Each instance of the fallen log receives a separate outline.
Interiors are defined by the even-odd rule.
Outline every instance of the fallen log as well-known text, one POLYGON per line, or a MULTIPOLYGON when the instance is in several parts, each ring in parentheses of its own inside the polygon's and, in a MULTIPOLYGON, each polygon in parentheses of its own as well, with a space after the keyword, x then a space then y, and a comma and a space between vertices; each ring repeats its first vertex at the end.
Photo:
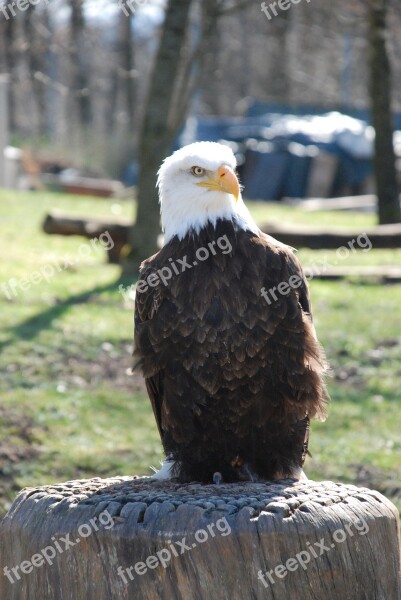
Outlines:
POLYGON ((289 199, 291 198, 285 200, 285 204, 303 209, 307 212, 326 211, 374 211, 376 208, 378 200, 376 195, 372 194, 364 194, 366 195, 350 196, 346 196, 334 198, 311 198, 299 200, 289 199))
POLYGON ((306 266, 304 268, 305 274, 308 280, 315 279, 333 281, 345 279, 349 279, 367 281, 382 284, 392 284, 401 282, 401 268, 397 267, 379 266, 353 266, 329 267, 327 268, 317 265, 312 267, 306 266))
POLYGON ((74 217, 68 216, 57 212, 53 212, 46 215, 45 219, 42 226, 44 232, 48 234, 54 234, 68 236, 82 236, 91 239, 98 238, 103 234, 108 233, 113 242, 113 247, 107 250, 108 260, 112 263, 118 263, 120 260, 121 249, 128 243, 129 235, 129 231, 132 224, 129 220, 110 221, 109 219, 74 217))
POLYGON ((0 527, 0 597, 9 600, 254 600, 324 600, 370 600, 374 599, 401 600, 399 528, 398 512, 391 502, 375 491, 331 482, 293 481, 230 484, 222 486, 151 481, 147 478, 118 477, 104 480, 73 481, 55 485, 23 490, 12 505, 0 527))
POLYGON ((362 229, 348 228, 337 228, 312 227, 307 225, 270 222, 261 227, 262 231, 295 248, 326 249, 333 249, 337 250, 343 248, 352 249, 351 244, 354 249, 362 248, 362 241, 364 244, 368 237, 373 249, 392 249, 401 247, 401 224, 381 225, 362 229))
POLYGON ((117 197, 123 197, 125 189, 122 183, 116 180, 102 179, 78 176, 79 175, 70 176, 67 178, 58 175, 43 173, 40 178, 41 183, 48 189, 53 191, 79 195, 86 195, 104 198, 117 197))
POLYGON ((132 223, 128 220, 109 221, 109 219, 76 217, 67 216, 56 212, 46 215, 43 225, 43 232, 50 234, 58 234, 68 236, 74 235, 83 236, 88 238, 97 237, 102 233, 108 231, 115 236, 127 239, 127 233, 132 223))
MULTIPOLYGON (((262 231, 295 248, 328 249, 333 249, 337 250, 343 248, 350 250, 360 248, 369 241, 374 249, 392 249, 401 247, 401 224, 389 225, 384 225, 368 228, 363 231, 345 228, 334 228, 326 229, 301 225, 285 224, 270 222, 261 227, 262 231)), ((58 213, 51 213, 46 216, 43 225, 43 230, 49 234, 57 234, 69 236, 76 235, 91 238, 99 237, 103 233, 108 232, 114 243, 114 247, 108 252, 110 262, 117 262, 122 248, 128 242, 131 223, 127 220, 110 221, 106 219, 69 217, 58 213)))

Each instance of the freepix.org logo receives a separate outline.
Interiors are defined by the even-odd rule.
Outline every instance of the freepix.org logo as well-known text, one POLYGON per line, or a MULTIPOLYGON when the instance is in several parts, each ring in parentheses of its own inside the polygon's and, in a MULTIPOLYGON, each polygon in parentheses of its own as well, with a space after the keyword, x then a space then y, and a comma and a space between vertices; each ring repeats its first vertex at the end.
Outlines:
POLYGON ((306 547, 293 557, 289 557, 284 564, 280 564, 266 572, 259 570, 257 575, 258 579, 265 588, 275 584, 277 579, 282 580, 290 573, 300 569, 307 570, 308 566, 312 559, 316 560, 335 549, 337 545, 344 543, 347 537, 353 537, 356 533, 362 536, 366 535, 369 531, 369 527, 366 521, 361 518, 345 525, 344 529, 340 528, 334 531, 332 535, 331 540, 327 541, 323 538, 312 543, 307 540, 306 547))
POLYGON ((160 566, 166 569, 173 558, 177 558, 194 549, 200 544, 204 543, 218 535, 225 537, 231 534, 231 528, 225 516, 215 522, 209 523, 205 529, 198 529, 195 533, 193 542, 187 541, 187 537, 184 537, 180 540, 173 542, 170 539, 167 546, 158 551, 153 555, 148 556, 145 561, 139 561, 127 568, 124 568, 120 565, 116 571, 126 585, 131 581, 134 581, 135 577, 144 575, 150 571, 160 566))
POLYGON ((79 526, 77 531, 78 537, 71 540, 71 534, 67 533, 66 535, 57 537, 52 536, 50 544, 33 555, 27 560, 22 561, 19 565, 16 565, 10 568, 6 565, 3 569, 3 574, 13 585, 16 581, 20 581, 23 577, 31 574, 36 569, 42 568, 46 564, 52 566, 57 556, 63 554, 73 547, 80 543, 80 542, 101 529, 110 530, 114 525, 114 519, 106 509, 96 517, 92 518, 88 523, 83 523, 79 526))
MULTIPOLYGON (((293 5, 297 5, 304 0, 279 0, 270 3, 268 6, 267 2, 261 2, 261 10, 270 21, 275 17, 279 16, 279 13, 289 10, 293 5)), ((305 0, 309 4, 311 0, 305 0)))
MULTIPOLYGON (((196 260, 190 263, 186 255, 175 260, 169 258, 169 264, 164 266, 155 272, 152 272, 147 278, 140 281, 136 286, 136 293, 142 293, 148 291, 149 287, 155 288, 161 284, 167 286, 170 279, 175 275, 179 276, 187 270, 192 268, 207 260, 211 255, 215 256, 219 251, 223 254, 228 254, 232 252, 232 246, 227 236, 223 235, 216 240, 209 242, 207 247, 201 247, 197 248, 195 255, 196 260)), ((125 300, 129 300, 130 294, 135 288, 134 284, 125 288, 121 283, 118 288, 125 300)))
POLYGON ((17 12, 24 12, 28 10, 30 6, 36 6, 42 2, 48 6, 51 0, 16 0, 8 3, 0 2, 0 12, 4 17, 7 21, 11 18, 17 17, 17 12))

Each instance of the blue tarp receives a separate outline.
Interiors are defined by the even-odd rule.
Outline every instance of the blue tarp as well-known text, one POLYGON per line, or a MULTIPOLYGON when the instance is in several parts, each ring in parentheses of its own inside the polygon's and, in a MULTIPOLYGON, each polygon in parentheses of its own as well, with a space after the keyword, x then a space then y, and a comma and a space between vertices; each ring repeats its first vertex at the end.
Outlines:
POLYGON ((313 158, 319 152, 315 145, 306 147, 292 142, 287 143, 259 142, 252 140, 248 142, 245 154, 245 162, 240 176, 245 187, 246 197, 250 199, 273 200, 285 197, 301 198, 305 196, 308 183, 308 177, 313 158))
POLYGON ((285 196, 303 198, 306 194, 309 174, 313 158, 320 150, 337 155, 339 162, 338 170, 332 185, 332 190, 340 190, 346 186, 356 187, 361 184, 372 171, 372 164, 374 131, 366 122, 337 112, 301 116, 293 114, 283 114, 277 113, 255 114, 248 117, 213 117, 189 118, 177 142, 177 147, 196 141, 224 141, 233 145, 242 162, 244 157, 245 161, 241 168, 242 181, 245 188, 245 196, 251 199, 280 199, 285 196))
MULTIPOLYGON (((346 115, 370 124, 372 123, 370 110, 363 108, 353 108, 341 106, 330 107, 314 106, 294 106, 283 104, 262 102, 254 99, 249 105, 245 116, 254 118, 263 116, 267 114, 275 114, 286 115, 290 114, 300 116, 322 115, 331 112, 339 112, 344 115, 346 115)), ((401 131, 401 113, 399 112, 394 114, 394 128, 401 131)))
MULTIPOLYGON (((247 117, 189 117, 174 145, 173 150, 196 141, 222 141, 232 146, 237 158, 241 180, 245 188, 245 197, 253 199, 280 199, 284 197, 304 198, 307 192, 309 176, 314 157, 320 152, 328 152, 338 157, 338 167, 332 181, 327 184, 335 195, 346 187, 356 190, 372 172, 374 130, 369 124, 369 112, 354 110, 346 114, 339 112, 324 113, 321 108, 292 108, 255 102, 249 107, 247 117)), ((124 183, 131 185, 136 184, 137 174, 133 164, 125 172, 124 183)), ((395 119, 401 131, 401 113, 395 119)), ((398 136, 401 148, 401 132, 398 136)))

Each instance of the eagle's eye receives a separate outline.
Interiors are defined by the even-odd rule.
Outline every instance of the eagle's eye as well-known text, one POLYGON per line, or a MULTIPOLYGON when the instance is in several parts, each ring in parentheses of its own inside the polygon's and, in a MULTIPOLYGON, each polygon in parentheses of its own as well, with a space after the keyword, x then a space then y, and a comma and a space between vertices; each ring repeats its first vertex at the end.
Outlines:
POLYGON ((201 167, 197 166, 193 166, 191 169, 192 174, 197 177, 200 177, 204 175, 206 171, 201 167))

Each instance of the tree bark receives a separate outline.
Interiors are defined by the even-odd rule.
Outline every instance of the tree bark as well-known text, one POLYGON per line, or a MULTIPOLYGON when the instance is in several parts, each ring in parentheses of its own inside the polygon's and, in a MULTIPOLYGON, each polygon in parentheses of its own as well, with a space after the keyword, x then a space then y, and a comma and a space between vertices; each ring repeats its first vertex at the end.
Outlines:
POLYGON ((0 74, 0 187, 5 187, 7 182, 6 167, 6 161, 4 152, 6 147, 9 143, 9 124, 8 117, 9 111, 8 106, 9 94, 8 96, 9 84, 9 76, 7 75, 0 74))
POLYGON ((387 38, 389 34, 386 22, 387 11, 389 4, 388 0, 370 0, 370 14, 369 18, 370 34, 370 85, 372 116, 372 121, 376 132, 374 165, 377 188, 378 202, 378 218, 380 224, 401 222, 400 200, 396 174, 395 155, 393 140, 393 128, 391 108, 391 68, 386 45, 387 38))
POLYGON ((127 121, 127 125, 132 132, 134 125, 135 101, 134 61, 134 50, 132 26, 132 15, 127 16, 121 11, 120 21, 121 25, 121 41, 120 48, 121 66, 123 70, 122 76, 123 82, 124 99, 128 117, 127 121))
MULTIPOLYGON (((132 230, 131 243, 132 250, 126 270, 135 270, 142 261, 157 250, 157 237, 160 231, 160 220, 157 191, 155 187, 157 172, 163 160, 168 153, 175 134, 175 127, 171 126, 175 119, 173 98, 180 64, 180 52, 184 44, 186 33, 191 0, 169 0, 159 46, 151 78, 144 120, 139 143, 139 173, 137 203, 137 217, 136 222, 132 230)), ((186 116, 181 115, 181 122, 186 116)))
MULTIPOLYGON (((35 134, 39 136, 46 132, 48 125, 47 107, 46 103, 47 97, 47 92, 46 88, 36 75, 37 72, 43 71, 47 74, 49 70, 48 59, 48 54, 49 50, 47 41, 35 34, 34 21, 37 17, 36 12, 36 6, 31 4, 24 16, 24 36, 26 44, 25 53, 25 58, 27 65, 33 97, 32 99, 36 109, 36 129, 35 134)), ((42 17, 48 26, 47 7, 42 17)))
POLYGON ((3 520, 0 532, 0 597, 5 600, 255 600, 371 600, 376 599, 397 600, 401 599, 400 572, 399 518, 397 508, 378 492, 331 482, 287 481, 230 484, 222 486, 151 481, 147 478, 120 477, 102 480, 75 481, 39 488, 29 488, 22 491, 3 520))
POLYGON ((5 72, 9 75, 8 96, 8 121, 10 131, 14 131, 17 126, 16 95, 15 88, 15 80, 16 76, 15 72, 17 63, 18 50, 17 45, 17 23, 15 18, 10 18, 2 23, 2 33, 4 36, 4 54, 5 72))
POLYGON ((72 89, 74 96, 73 103, 78 105, 79 125, 86 125, 90 124, 92 117, 91 101, 89 90, 89 73, 90 69, 87 60, 88 54, 85 50, 85 21, 83 8, 84 0, 69 0, 71 13, 70 22, 70 55, 72 74, 72 89))

